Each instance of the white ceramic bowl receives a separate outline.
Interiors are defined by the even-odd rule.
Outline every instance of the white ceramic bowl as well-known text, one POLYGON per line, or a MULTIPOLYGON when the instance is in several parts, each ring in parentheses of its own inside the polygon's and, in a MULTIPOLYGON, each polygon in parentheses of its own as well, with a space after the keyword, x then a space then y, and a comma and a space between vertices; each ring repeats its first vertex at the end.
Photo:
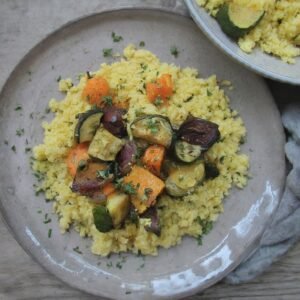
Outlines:
POLYGON ((204 8, 198 6, 195 0, 184 0, 189 10, 192 17, 196 23, 205 34, 216 46, 233 59, 249 69, 263 76, 276 80, 296 85, 300 85, 300 57, 296 58, 296 64, 288 64, 276 57, 267 54, 256 48, 251 54, 247 54, 240 49, 236 42, 229 38, 221 29, 217 21, 208 14, 204 8))

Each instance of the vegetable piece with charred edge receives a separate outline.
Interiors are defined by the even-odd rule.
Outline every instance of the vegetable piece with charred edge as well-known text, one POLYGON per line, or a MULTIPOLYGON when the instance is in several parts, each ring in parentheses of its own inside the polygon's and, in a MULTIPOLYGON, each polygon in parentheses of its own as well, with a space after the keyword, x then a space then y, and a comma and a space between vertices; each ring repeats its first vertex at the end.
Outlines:
POLYGON ((136 160, 137 153, 137 149, 136 145, 134 141, 128 141, 123 147, 119 153, 118 152, 117 159, 116 159, 119 166, 119 169, 121 173, 123 176, 127 174, 131 171, 132 166, 135 164, 136 160))
POLYGON ((77 143, 90 142, 93 138, 97 129, 100 125, 100 121, 103 115, 103 111, 98 109, 92 109, 78 115, 78 122, 75 128, 75 133, 74 135, 77 143))
POLYGON ((120 151, 123 146, 125 142, 125 141, 122 140, 113 135, 103 127, 101 126, 96 132, 96 133, 90 145, 88 150, 88 154, 92 157, 97 158, 104 161, 114 161, 118 152, 120 151))
POLYGON ((171 145, 173 136, 173 132, 172 127, 168 118, 160 115, 147 115, 136 119, 132 122, 131 127, 132 135, 136 138, 140 138, 154 144, 158 144, 163 146, 167 148, 171 145))
POLYGON ((175 144, 175 153, 177 158, 182 161, 188 163, 195 161, 201 155, 201 151, 202 149, 200 145, 193 145, 182 140, 177 140, 175 144))
POLYGON ((106 107, 104 110, 104 114, 101 121, 102 121, 103 127, 115 136, 121 138, 126 136, 127 134, 126 126, 123 119, 123 115, 124 115, 126 111, 122 109, 112 106, 110 107, 106 107))
POLYGON ((140 218, 142 219, 143 218, 150 219, 150 223, 149 225, 145 225, 145 230, 149 232, 151 232, 157 235, 158 236, 160 236, 161 232, 161 229, 158 215, 156 207, 150 207, 150 208, 146 210, 147 211, 143 213, 140 218))
POLYGON ((203 150, 206 150, 212 146, 220 137, 220 133, 217 124, 203 119, 194 117, 190 117, 182 124, 178 130, 177 135, 178 138, 190 144, 195 145, 200 145, 203 150))
POLYGON ((79 194, 89 197, 92 201, 97 202, 102 202, 106 200, 106 195, 100 190, 113 180, 113 174, 108 173, 108 165, 104 163, 96 162, 87 162, 86 165, 78 168, 74 179, 71 188, 72 191, 79 194), (103 173, 108 175, 101 176, 103 173))
POLYGON ((191 164, 185 165, 181 164, 173 165, 170 171, 169 176, 165 182, 166 186, 166 190, 168 194, 172 196, 177 197, 183 196, 194 190, 194 188, 204 180, 205 176, 205 171, 204 162, 199 160, 191 164))

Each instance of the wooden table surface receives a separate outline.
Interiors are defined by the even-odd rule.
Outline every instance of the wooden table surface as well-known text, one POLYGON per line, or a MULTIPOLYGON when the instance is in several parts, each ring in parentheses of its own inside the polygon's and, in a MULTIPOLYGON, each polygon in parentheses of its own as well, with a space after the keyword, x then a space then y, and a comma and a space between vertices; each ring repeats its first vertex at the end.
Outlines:
MULTIPOLYGON (((0 89, 13 68, 26 52, 44 36, 68 21, 86 14, 98 11, 104 6, 107 1, 95 0, 82 1, 76 0, 50 0, 46 1, 40 0, 0 0, 0 89)), ((84 300, 101 299, 81 292, 67 286, 46 271, 28 256, 11 235, 4 223, 0 214, 0 300, 37 299, 61 299, 84 300)), ((208 289, 204 293, 193 296, 187 299, 260 299, 264 300, 271 299, 300 299, 300 244, 298 243, 286 256, 272 266, 268 271, 251 282, 241 285, 233 286, 223 283, 219 283, 208 289)), ((288 90, 290 88, 281 84, 279 89, 277 84, 271 83, 273 89, 288 90)), ((279 96, 283 101, 286 94, 281 92, 279 96)), ((299 92, 299 89, 291 88, 291 91, 299 92)))

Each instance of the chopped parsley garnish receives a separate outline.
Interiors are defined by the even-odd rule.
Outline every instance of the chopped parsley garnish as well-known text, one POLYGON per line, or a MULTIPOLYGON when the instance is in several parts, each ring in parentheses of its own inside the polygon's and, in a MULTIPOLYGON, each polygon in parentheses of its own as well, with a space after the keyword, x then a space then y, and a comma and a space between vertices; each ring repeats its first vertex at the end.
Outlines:
POLYGON ((18 105, 18 107, 17 105, 15 109, 13 110, 18 111, 22 110, 22 106, 18 105))
POLYGON ((150 118, 147 124, 149 130, 150 128, 151 133, 154 134, 158 133, 159 130, 157 125, 155 121, 155 119, 154 121, 151 117, 151 120, 150 118))
POLYGON ((17 137, 18 136, 22 136, 23 135, 25 131, 24 128, 20 128, 22 129, 17 129, 16 132, 17 137))
POLYGON ((144 47, 145 46, 145 42, 144 41, 140 41, 139 45, 140 47, 144 47))
POLYGON ((122 269, 122 265, 121 262, 117 262, 116 265, 117 268, 122 269))
POLYGON ((109 268, 113 267, 113 265, 111 261, 109 262, 105 265, 109 268))
POLYGON ((111 57, 112 55, 112 48, 104 48, 103 51, 103 56, 106 57, 111 57))
POLYGON ((31 148, 30 147, 26 147, 25 149, 25 153, 27 153, 31 151, 31 148))
POLYGON ((162 101, 161 97, 157 97, 154 102, 154 105, 157 106, 161 106, 163 103, 163 99, 162 101))
POLYGON ((140 64, 140 65, 143 70, 145 71, 148 67, 149 66, 143 63, 140 64))
POLYGON ((105 105, 110 106, 114 105, 113 104, 112 100, 113 102, 113 100, 111 96, 104 96, 103 99, 103 103, 104 101, 105 105))
POLYGON ((79 253, 77 254, 82 254, 82 252, 80 250, 78 246, 77 245, 74 249, 73 247, 73 251, 79 253))
POLYGON ((48 114, 52 111, 51 110, 48 106, 45 110, 45 113, 48 114))
POLYGON ((122 189, 124 193, 131 195, 135 195, 137 192, 137 188, 139 187, 133 187, 135 186, 131 183, 123 183, 122 185, 122 189))
POLYGON ((56 80, 58 82, 62 79, 61 75, 60 77, 59 75, 56 80))
POLYGON ((40 214, 42 213, 42 210, 38 210, 37 213, 40 214))
POLYGON ((209 230, 210 232, 213 226, 213 222, 208 220, 202 220, 199 216, 197 220, 200 225, 201 225, 202 229, 202 233, 204 234, 208 234, 209 230))
POLYGON ((178 57, 179 52, 176 46, 172 46, 170 49, 170 53, 176 58, 178 57))
POLYGON ((88 70, 86 73, 88 79, 91 79, 93 77, 88 70))
POLYGON ((146 201, 148 200, 150 196, 153 191, 152 188, 145 188, 144 190, 144 194, 142 198, 142 201, 146 201))
POLYGON ((11 148, 12 151, 15 152, 16 152, 16 146, 14 144, 11 148))
POLYGON ((49 219, 47 212, 44 217, 44 219, 43 223, 46 224, 50 223, 52 221, 50 217, 49 219))
POLYGON ((109 169, 105 169, 107 170, 97 170, 96 173, 96 177, 99 178, 107 179, 109 178, 111 174, 110 175, 109 169))
POLYGON ((123 38, 123 37, 119 35, 115 35, 117 34, 114 32, 112 32, 111 36, 113 40, 113 42, 119 42, 124 39, 123 38))
POLYGON ((51 238, 52 233, 52 229, 50 228, 48 231, 48 238, 51 238))
POLYGON ((212 96, 212 92, 210 92, 207 88, 207 95, 208 97, 212 96))
POLYGON ((194 95, 189 96, 187 99, 184 100, 185 103, 191 101, 193 99, 194 95))

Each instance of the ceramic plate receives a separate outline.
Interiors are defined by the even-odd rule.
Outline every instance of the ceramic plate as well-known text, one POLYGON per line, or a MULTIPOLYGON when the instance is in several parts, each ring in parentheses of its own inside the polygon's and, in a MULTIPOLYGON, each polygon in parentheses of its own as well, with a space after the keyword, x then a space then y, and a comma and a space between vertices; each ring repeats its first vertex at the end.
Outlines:
POLYGON ((0 96, 1 162, 0 180, 1 184, 0 208, 15 237, 28 253, 53 274, 72 286, 93 294, 118 299, 155 299, 167 297, 174 299, 195 293, 217 282, 235 267, 253 250, 270 218, 278 204, 283 184, 284 169, 283 134, 279 114, 268 90, 262 79, 229 60, 203 36, 192 20, 181 14, 181 9, 175 7, 172 13, 155 9, 142 9, 109 11, 86 17, 69 24, 52 34, 31 50, 11 74, 0 96), (44 113, 50 98, 62 99, 63 95, 57 92, 57 77, 72 77, 76 82, 76 77, 81 71, 98 69, 100 63, 111 61, 102 56, 102 49, 113 47, 115 52, 120 52, 129 43, 137 43, 144 40, 147 48, 157 54, 161 60, 183 66, 191 66, 197 68, 203 78, 215 73, 219 79, 231 80, 235 88, 231 91, 227 90, 227 94, 232 100, 232 107, 240 112, 248 131, 247 141, 241 150, 250 156, 252 178, 244 190, 232 190, 224 203, 224 213, 220 215, 213 229, 203 240, 203 246, 198 246, 196 240, 191 238, 184 238, 182 244, 167 250, 161 248, 157 257, 139 257, 129 254, 113 255, 109 258, 103 258, 92 255, 88 248, 92 242, 88 239, 82 239, 72 230, 64 235, 60 234, 56 217, 52 212, 52 203, 46 203, 43 194, 35 195, 33 187, 36 181, 30 168, 30 153, 25 153, 25 148, 41 143, 43 136, 41 125, 42 120, 49 120, 54 116, 44 113), (113 30, 125 39, 119 43, 112 43, 111 36, 113 30), (180 52, 177 59, 170 54, 170 48, 174 44, 180 52), (121 268, 116 267, 124 255, 126 261, 121 268), (25 130, 22 136, 16 135, 16 130, 21 128, 25 130), (51 228, 51 239, 47 236, 51 228), (16 109, 21 104, 22 110, 16 109), (52 222, 46 223, 50 217, 52 222))
POLYGON ((288 83, 300 85, 300 57, 297 58, 295 64, 288 64, 276 57, 264 53, 259 49, 257 48, 250 54, 243 52, 234 41, 224 34, 216 20, 207 13, 204 8, 198 6, 195 0, 184 0, 189 10, 192 17, 196 23, 207 36, 215 45, 232 58, 251 70, 266 77, 288 83))

